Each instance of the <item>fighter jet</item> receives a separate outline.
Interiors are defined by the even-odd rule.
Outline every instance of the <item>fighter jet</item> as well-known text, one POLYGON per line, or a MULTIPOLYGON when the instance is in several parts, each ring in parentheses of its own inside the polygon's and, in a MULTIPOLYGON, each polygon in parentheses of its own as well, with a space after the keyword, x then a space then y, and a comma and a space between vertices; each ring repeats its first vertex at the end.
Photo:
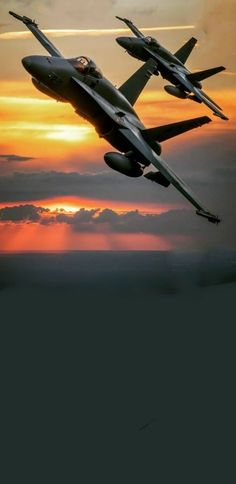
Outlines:
POLYGON ((222 112, 222 109, 203 91, 201 81, 226 69, 222 66, 192 73, 184 65, 198 40, 193 37, 176 52, 173 54, 166 49, 154 38, 149 36, 145 36, 130 20, 116 16, 116 18, 124 22, 129 27, 136 37, 119 37, 115 40, 121 46, 132 56, 144 62, 151 58, 157 62, 157 68, 154 74, 157 75, 161 74, 162 78, 167 80, 172 84, 164 86, 165 91, 169 94, 178 98, 185 99, 190 99, 199 103, 203 103, 211 109, 214 115, 219 117, 224 120, 229 120, 222 112))
POLYGON ((165 187, 171 184, 197 209, 196 213, 214 223, 219 223, 219 218, 204 207, 198 200, 187 185, 179 178, 161 157, 161 142, 211 121, 208 117, 201 117, 154 128, 146 129, 136 113, 133 106, 153 73, 156 71, 157 66, 155 61, 150 59, 118 89, 107 79, 103 76, 101 71, 94 62, 86 56, 82 55, 75 58, 65 58, 38 27, 36 23, 28 17, 9 12, 13 16, 24 23, 45 48, 51 56, 32 55, 22 58, 22 64, 32 77, 32 81, 35 87, 47 95, 59 101, 70 103, 77 113, 92 124, 100 137, 108 141, 118 152, 109 152, 104 155, 105 163, 111 168, 127 176, 134 177, 139 177, 143 175, 148 179, 165 187), (158 170, 144 173, 150 164, 158 170))

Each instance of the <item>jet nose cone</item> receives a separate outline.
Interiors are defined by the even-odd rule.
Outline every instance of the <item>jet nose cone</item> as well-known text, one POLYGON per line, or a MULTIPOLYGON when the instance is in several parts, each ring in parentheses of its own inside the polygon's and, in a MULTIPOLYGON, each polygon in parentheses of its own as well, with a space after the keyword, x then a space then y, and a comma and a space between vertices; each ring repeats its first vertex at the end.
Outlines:
POLYGON ((32 65, 32 57, 30 56, 28 56, 22 59, 22 63, 25 69, 30 72, 30 68, 32 65))
POLYGON ((117 39, 116 37, 116 42, 122 47, 126 49, 130 44, 130 39, 127 37, 118 37, 117 39))

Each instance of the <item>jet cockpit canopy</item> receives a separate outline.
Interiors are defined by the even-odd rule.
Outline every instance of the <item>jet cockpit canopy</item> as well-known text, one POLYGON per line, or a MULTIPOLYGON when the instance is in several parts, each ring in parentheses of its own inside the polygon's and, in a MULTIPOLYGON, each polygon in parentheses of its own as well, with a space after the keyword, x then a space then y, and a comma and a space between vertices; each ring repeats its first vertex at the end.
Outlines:
POLYGON ((160 45, 155 38, 151 37, 152 36, 147 36, 146 38, 145 36, 145 41, 148 45, 152 46, 156 45, 156 46, 160 45))
POLYGON ((83 56, 79 56, 79 57, 71 59, 69 61, 77 71, 83 75, 88 75, 92 76, 96 78, 102 78, 102 73, 100 69, 97 66, 90 58, 83 56))

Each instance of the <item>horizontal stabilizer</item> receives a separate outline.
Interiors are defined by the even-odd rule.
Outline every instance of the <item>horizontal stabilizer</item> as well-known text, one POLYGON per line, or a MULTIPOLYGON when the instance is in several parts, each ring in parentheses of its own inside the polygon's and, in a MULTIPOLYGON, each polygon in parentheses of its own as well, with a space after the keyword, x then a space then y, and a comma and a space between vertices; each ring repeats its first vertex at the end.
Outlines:
POLYGON ((153 59, 149 59, 146 63, 133 74, 118 90, 124 95, 131 105, 134 105, 136 101, 146 85, 151 76, 155 71, 157 67, 156 63, 153 59))
POLYGON ((197 42, 197 38, 196 40, 193 36, 189 41, 184 44, 174 55, 176 56, 184 65, 192 51, 195 46, 197 42))
POLYGON ((211 122, 210 118, 206 116, 202 116, 204 117, 200 117, 180 122, 170 124, 154 128, 147 129, 142 131, 143 136, 146 141, 150 138, 158 142, 162 142, 185 132, 201 126, 204 124, 211 122))
POLYGON ((188 74, 187 77, 190 82, 199 82, 220 72, 226 69, 224 68, 226 67, 220 66, 218 67, 194 73, 188 74))

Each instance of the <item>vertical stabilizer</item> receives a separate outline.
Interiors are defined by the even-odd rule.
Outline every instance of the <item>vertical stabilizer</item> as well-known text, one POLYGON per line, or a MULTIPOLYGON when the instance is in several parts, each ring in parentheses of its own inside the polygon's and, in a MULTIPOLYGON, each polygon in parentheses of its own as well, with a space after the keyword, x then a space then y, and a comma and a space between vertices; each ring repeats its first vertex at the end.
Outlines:
POLYGON ((184 44, 174 55, 175 55, 184 65, 190 55, 198 40, 192 37, 189 41, 184 44))
POLYGON ((153 59, 149 59, 146 63, 133 74, 118 90, 124 95, 131 105, 134 105, 136 101, 146 85, 151 76, 155 71, 157 67, 156 63, 153 59))

